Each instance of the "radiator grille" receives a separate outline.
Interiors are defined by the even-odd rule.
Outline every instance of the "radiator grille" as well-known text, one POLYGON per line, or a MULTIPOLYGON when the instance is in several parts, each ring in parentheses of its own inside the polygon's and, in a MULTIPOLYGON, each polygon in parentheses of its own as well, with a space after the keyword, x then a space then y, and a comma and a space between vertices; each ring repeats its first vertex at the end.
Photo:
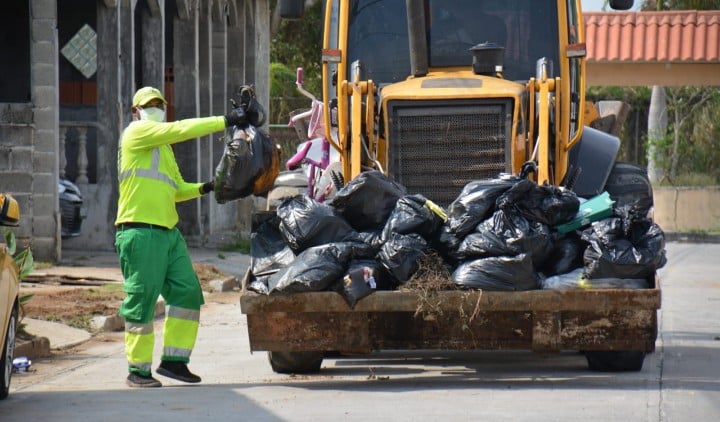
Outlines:
POLYGON ((396 180, 407 188, 408 193, 420 193, 439 204, 446 207, 455 199, 466 184, 474 180, 496 177, 500 173, 510 171, 510 138, 512 101, 494 99, 489 102, 480 103, 476 100, 471 102, 450 101, 436 102, 398 101, 390 102, 388 107, 390 127, 389 148, 390 159, 389 172, 396 180))

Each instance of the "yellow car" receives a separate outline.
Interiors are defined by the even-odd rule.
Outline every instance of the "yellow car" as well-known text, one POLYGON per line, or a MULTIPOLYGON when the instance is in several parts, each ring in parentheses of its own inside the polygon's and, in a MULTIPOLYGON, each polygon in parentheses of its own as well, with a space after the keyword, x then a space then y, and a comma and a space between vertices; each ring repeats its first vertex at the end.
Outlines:
MULTIPOLYGON (((0 243, 0 366, 0 401, 8 396, 11 377, 13 372, 13 358, 19 309, 19 276, 20 272, 13 256, 14 244, 0 243)), ((17 225, 19 217, 19 208, 17 202, 10 195, 0 194, 0 226, 17 225)))

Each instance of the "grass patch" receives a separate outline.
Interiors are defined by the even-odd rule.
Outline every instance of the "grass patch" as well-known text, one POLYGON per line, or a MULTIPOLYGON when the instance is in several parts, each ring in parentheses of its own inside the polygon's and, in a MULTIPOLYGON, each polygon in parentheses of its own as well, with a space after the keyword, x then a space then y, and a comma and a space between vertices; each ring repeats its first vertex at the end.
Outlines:
POLYGON ((709 174, 701 173, 685 173, 677 176, 671 180, 666 177, 661 180, 656 184, 659 186, 671 187, 680 186, 704 187, 711 186, 715 186, 719 185, 717 177, 709 174))
MULTIPOLYGON (((246 254, 250 254, 250 249, 251 241, 249 237, 242 236, 237 236, 235 240, 229 243, 224 244, 219 247, 220 250, 226 252, 238 252, 246 254)), ((221 254, 217 255, 224 260, 224 256, 220 256, 221 254)))

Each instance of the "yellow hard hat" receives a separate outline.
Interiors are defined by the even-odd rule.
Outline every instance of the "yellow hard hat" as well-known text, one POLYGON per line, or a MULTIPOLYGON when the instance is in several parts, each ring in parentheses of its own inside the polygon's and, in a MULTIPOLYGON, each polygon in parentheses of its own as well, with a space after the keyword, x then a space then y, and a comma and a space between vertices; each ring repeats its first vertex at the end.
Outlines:
POLYGON ((138 89, 133 97, 132 107, 142 106, 154 99, 160 99, 165 105, 167 102, 160 91, 156 88, 147 86, 142 88, 138 89))
POLYGON ((20 211, 19 206, 16 200, 9 194, 4 194, 0 193, 0 225, 11 226, 17 226, 19 221, 20 211))

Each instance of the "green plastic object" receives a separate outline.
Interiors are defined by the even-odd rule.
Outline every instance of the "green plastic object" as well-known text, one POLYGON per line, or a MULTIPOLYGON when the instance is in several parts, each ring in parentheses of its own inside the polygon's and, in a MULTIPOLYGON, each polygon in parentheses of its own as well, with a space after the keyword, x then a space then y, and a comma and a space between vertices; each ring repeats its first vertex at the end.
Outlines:
POLYGON ((576 230, 593 222, 608 217, 612 215, 612 206, 614 202, 606 191, 580 204, 578 212, 572 220, 555 227, 556 230, 561 233, 567 233, 576 230))

